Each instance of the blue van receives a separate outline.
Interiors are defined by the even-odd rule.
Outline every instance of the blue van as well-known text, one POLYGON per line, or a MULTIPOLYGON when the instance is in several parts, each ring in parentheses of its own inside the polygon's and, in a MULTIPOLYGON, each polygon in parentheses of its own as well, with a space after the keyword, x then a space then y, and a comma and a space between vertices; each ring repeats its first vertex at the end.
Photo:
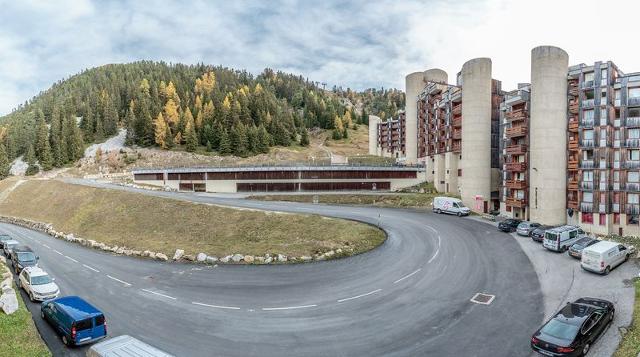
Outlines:
POLYGON ((92 305, 79 297, 75 296, 68 296, 44 301, 41 307, 41 317, 51 325, 62 338, 62 342, 68 346, 87 344, 106 337, 107 333, 107 326, 104 314, 92 305))

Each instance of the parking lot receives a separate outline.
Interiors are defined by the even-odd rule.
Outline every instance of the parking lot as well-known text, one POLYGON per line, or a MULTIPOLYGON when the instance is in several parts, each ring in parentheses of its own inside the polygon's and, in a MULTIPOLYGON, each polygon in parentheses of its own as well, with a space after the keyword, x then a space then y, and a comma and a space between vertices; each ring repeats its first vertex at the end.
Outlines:
MULTIPOLYGON (((549 318, 561 308, 561 306, 580 297, 593 297, 605 299, 613 302, 617 310, 613 324, 591 349, 589 356, 611 356, 615 351, 621 339, 620 328, 626 327, 631 324, 634 301, 634 289, 631 279, 637 276, 640 269, 640 265, 637 259, 631 259, 614 269, 607 276, 591 273, 582 269, 579 260, 571 257, 566 253, 556 253, 543 248, 542 243, 535 242, 530 238, 511 233, 535 267, 544 297, 545 320, 549 318)), ((532 333, 540 326, 532 326, 532 333)), ((496 234, 509 234, 501 232, 496 230, 496 234)))

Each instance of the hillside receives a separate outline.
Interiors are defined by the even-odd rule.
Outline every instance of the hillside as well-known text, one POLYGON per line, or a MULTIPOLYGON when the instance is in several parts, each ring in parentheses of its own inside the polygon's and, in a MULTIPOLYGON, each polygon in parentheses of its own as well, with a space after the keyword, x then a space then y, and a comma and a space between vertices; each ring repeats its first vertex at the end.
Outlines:
POLYGON ((81 158, 89 144, 103 141, 117 134, 119 128, 127 128, 126 145, 140 147, 224 155, 245 158, 268 153, 272 147, 303 147, 309 145, 309 129, 318 128, 330 132, 331 138, 339 142, 349 129, 359 124, 367 124, 369 114, 391 116, 404 105, 404 94, 397 90, 372 89, 359 92, 337 87, 332 90, 325 90, 303 77, 267 69, 257 76, 244 71, 206 65, 188 65, 144 61, 126 64, 113 64, 87 70, 57 83, 0 120, 0 176, 5 176, 6 161, 22 155, 31 165, 29 172, 67 166, 81 158))

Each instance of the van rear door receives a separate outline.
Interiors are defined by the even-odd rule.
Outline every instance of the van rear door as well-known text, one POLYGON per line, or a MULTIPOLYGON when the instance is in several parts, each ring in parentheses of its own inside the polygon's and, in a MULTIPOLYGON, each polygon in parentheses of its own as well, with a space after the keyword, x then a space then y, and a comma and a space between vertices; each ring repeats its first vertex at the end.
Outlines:
POLYGON ((601 255, 588 249, 586 249, 582 251, 581 264, 591 269, 598 271, 600 270, 600 263, 602 259, 601 255))
POLYGON ((80 344, 87 341, 104 336, 105 334, 105 320, 103 314, 98 316, 94 317, 75 322, 74 324, 76 331, 76 343, 80 344))

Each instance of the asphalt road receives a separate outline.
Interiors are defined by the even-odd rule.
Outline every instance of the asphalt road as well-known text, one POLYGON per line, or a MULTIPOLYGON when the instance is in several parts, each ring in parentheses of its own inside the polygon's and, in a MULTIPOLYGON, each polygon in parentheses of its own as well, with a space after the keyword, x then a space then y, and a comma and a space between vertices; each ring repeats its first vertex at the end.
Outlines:
MULTIPOLYGON (((214 204, 340 217, 379 225, 390 237, 382 246, 368 253, 341 260, 293 265, 249 266, 208 266, 158 262, 118 256, 86 248, 19 227, 1 224, 0 230, 31 246, 40 257, 40 265, 56 278, 64 295, 80 295, 105 312, 110 336, 129 334, 178 356, 383 356, 530 356, 529 338, 544 318, 543 297, 535 270, 527 257, 513 238, 475 220, 407 210, 250 201, 215 197, 205 194, 168 193, 116 187, 147 194, 214 204), (496 296, 489 305, 476 304, 469 300, 478 292, 496 296)), ((66 349, 51 328, 39 319, 39 305, 28 304, 43 336, 55 355, 82 355, 85 349, 66 349)))

